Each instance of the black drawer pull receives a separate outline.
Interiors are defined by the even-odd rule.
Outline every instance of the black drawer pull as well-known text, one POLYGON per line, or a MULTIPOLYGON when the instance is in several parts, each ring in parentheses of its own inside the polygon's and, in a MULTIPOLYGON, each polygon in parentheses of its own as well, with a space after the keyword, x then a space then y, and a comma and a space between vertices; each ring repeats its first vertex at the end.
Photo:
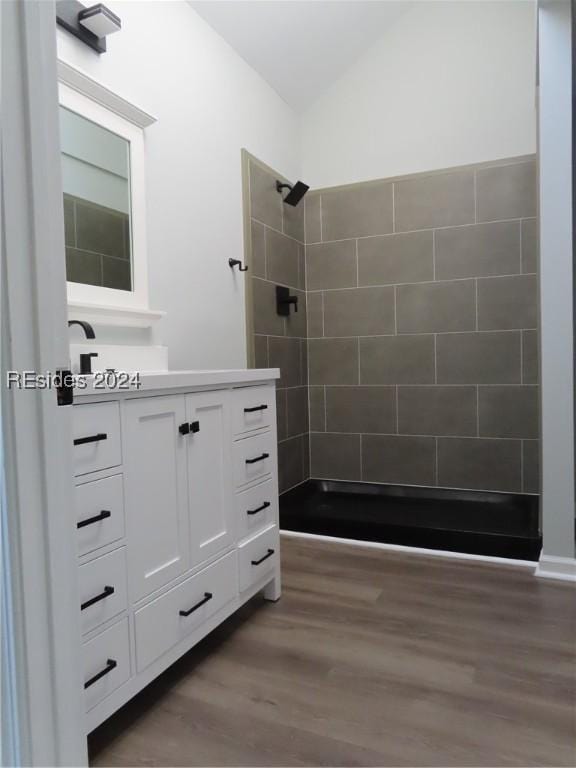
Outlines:
POLYGON ((253 407, 244 408, 244 413, 249 413, 266 410, 269 406, 266 404, 261 404, 261 405, 253 407))
POLYGON ((269 458, 269 453, 264 453, 259 456, 251 459, 246 459, 245 462, 247 464, 253 464, 264 460, 268 458, 269 458))
POLYGON ((79 529, 92 524, 106 519, 111 517, 111 511, 107 510, 102 510, 98 515, 82 520, 77 523, 77 528, 79 529))
POLYGON ((112 659, 107 659, 106 667, 84 683, 84 689, 88 688, 110 672, 117 667, 117 662, 112 659))
POLYGON ((251 563, 254 567, 255 566, 259 565, 270 557, 275 553, 275 549, 267 549, 267 554, 258 560, 252 560, 251 563))
POLYGON ((107 433, 100 433, 82 438, 76 438, 73 442, 74 446, 81 445, 89 443, 102 441, 107 439, 107 433))
POLYGON ((262 505, 255 509, 251 510, 247 510, 247 514, 249 515, 253 515, 269 507, 270 507, 270 502, 266 501, 262 505))
POLYGON ((97 603, 111 595, 115 593, 114 587, 110 586, 105 586, 103 592, 96 596, 81 604, 81 611, 97 603))
POLYGON ((179 615, 185 617, 189 616, 191 614, 209 601, 213 598, 213 594, 206 591, 202 600, 188 610, 184 611, 185 610, 179 610, 179 615))

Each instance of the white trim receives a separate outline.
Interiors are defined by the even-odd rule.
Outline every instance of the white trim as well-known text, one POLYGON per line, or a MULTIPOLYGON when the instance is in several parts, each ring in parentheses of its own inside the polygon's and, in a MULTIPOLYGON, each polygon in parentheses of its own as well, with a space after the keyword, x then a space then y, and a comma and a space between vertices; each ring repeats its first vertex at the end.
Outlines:
POLYGON ((134 309, 126 307, 111 306, 73 301, 68 301, 68 315, 70 319, 78 319, 87 320, 100 325, 120 327, 151 327, 157 322, 166 316, 166 312, 146 309, 134 309))
POLYGON ((538 110, 539 168, 539 251, 540 273, 539 281, 541 409, 541 508, 543 551, 556 557, 572 559, 575 555, 575 529, 574 378, 573 213, 572 174, 573 152, 572 117, 572 34, 571 3, 552 0, 541 0, 538 4, 539 76, 540 81, 538 110))
POLYGON ((82 94, 125 119, 141 129, 145 128, 156 122, 157 118, 113 91, 80 69, 71 65, 64 60, 58 59, 58 78, 60 82, 82 94))
POLYGON ((335 543, 389 551, 396 551, 400 553, 437 557, 448 559, 466 560, 533 569, 535 565, 534 561, 530 561, 472 554, 407 546, 329 536, 324 535, 292 531, 281 529, 279 534, 291 538, 301 538, 322 541, 328 543, 335 543))
POLYGON ((144 135, 142 129, 133 124, 82 94, 60 82, 59 87, 59 104, 125 139, 129 143, 130 161, 130 218, 132 238, 132 291, 125 291, 97 286, 68 282, 68 301, 85 304, 94 304, 137 309, 148 309, 148 268, 146 246, 146 216, 144 135))
POLYGON ((535 575, 539 578, 551 579, 576 582, 576 558, 568 558, 542 555, 538 564, 535 570, 535 575))
MULTIPOLYGON (((69 516, 74 506, 71 407, 58 407, 55 390, 10 390, 2 385, 2 423, 7 512, 4 520, 3 545, 8 549, 13 610, 12 623, 18 717, 19 765, 87 765, 84 723, 83 678, 75 531, 69 516)), ((59 139, 54 2, 20 2, 0 3, 2 19, 2 135, 0 167, 3 203, 0 215, 2 241, 2 363, 7 369, 49 371, 67 367, 69 359, 65 280, 63 208, 59 139)))

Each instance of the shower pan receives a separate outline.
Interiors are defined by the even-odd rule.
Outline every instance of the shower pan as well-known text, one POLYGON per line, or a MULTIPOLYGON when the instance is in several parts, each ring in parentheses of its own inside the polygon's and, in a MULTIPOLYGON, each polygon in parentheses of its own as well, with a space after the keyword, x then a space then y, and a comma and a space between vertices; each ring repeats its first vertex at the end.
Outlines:
POLYGON ((280 521, 282 529, 334 537, 488 556, 537 561, 542 543, 539 527, 537 496, 435 488, 324 480, 309 480, 280 496, 280 521))

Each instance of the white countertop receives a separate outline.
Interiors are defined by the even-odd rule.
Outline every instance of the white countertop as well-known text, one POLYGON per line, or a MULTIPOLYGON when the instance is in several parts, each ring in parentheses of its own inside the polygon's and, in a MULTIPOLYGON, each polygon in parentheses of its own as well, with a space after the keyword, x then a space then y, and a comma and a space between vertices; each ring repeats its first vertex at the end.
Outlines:
MULTIPOLYGON (((118 381, 98 382, 98 374, 84 377, 86 381, 86 388, 76 387, 74 391, 74 398, 91 397, 113 394, 117 395, 143 393, 157 390, 192 389, 198 388, 240 386, 273 381, 280 377, 280 370, 276 368, 262 369, 198 370, 176 370, 141 372, 137 374, 130 372, 125 373, 126 377, 139 377, 140 387, 135 380, 124 382, 118 381)), ((121 377, 123 373, 118 372, 116 376, 121 377)))

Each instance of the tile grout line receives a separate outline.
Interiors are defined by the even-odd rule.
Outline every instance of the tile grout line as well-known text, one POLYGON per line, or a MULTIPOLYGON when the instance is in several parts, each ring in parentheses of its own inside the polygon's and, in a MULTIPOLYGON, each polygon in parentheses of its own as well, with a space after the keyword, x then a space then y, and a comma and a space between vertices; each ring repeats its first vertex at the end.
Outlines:
POLYGON ((523 244, 522 221, 521 218, 518 222, 519 228, 519 251, 520 249, 519 258, 519 274, 524 274, 523 265, 524 267, 523 250, 523 244))
POLYGON ((464 440, 497 441, 505 443, 538 442, 538 438, 503 437, 492 435, 481 436, 469 435, 441 435, 413 433, 401 433, 398 435, 394 432, 371 432, 365 431, 361 433, 356 431, 349 431, 349 432, 333 430, 324 433, 317 430, 313 430, 313 434, 350 435, 358 435, 362 434, 368 436, 372 435, 388 437, 419 438, 437 439, 446 441, 457 440, 464 440))
POLYGON ((474 200, 474 223, 477 224, 478 222, 478 211, 477 188, 477 171, 478 170, 474 169, 473 174, 473 178, 474 200))
POLYGON ((363 435, 361 432, 359 435, 359 449, 360 457, 359 455, 360 463, 360 480, 364 480, 363 454, 363 435))
POLYGON ((323 385, 324 401, 324 431, 326 434, 327 430, 327 385, 323 385))
POLYGON ((395 394, 396 416, 396 435, 400 434, 399 429, 399 387, 396 383, 395 388, 395 394))
POLYGON ((295 237, 282 231, 281 229, 278 229, 270 224, 252 216, 250 216, 250 220, 286 238, 300 244, 304 244, 303 241, 299 240, 295 237))
POLYGON ((475 388, 476 388, 476 437, 480 437, 480 429, 479 406, 479 385, 477 384, 475 388))
POLYGON ((392 232, 396 234, 396 216, 395 189, 396 185, 394 181, 392 184, 392 232))
MULTIPOLYGON (((398 338, 409 338, 419 336, 423 336, 430 337, 435 335, 442 336, 451 336, 476 334, 520 334, 524 331, 536 331, 539 329, 535 327, 533 328, 527 328, 497 329, 457 331, 443 331, 407 332, 402 332, 397 334, 398 338)), ((320 337, 310 337, 310 339, 346 339, 365 338, 369 339, 384 338, 393 338, 397 335, 393 333, 378 333, 380 334, 364 335, 332 336, 320 337)), ((287 337, 276 334, 266 334, 260 333, 259 335, 269 335, 276 338, 295 338, 293 337, 287 337)))
POLYGON ((360 287, 359 280, 359 265, 358 244, 358 239, 356 239, 355 242, 355 248, 356 270, 356 287, 360 287))
POLYGON ((398 335, 397 316, 397 287, 395 284, 394 287, 394 334, 392 335, 396 336, 398 335))
POLYGON ((432 249, 433 269, 433 281, 436 282, 436 228, 432 232, 432 249))
POLYGON ((437 366, 437 333, 434 333, 434 385, 438 385, 437 366))
POLYGON ((265 279, 268 280, 268 242, 267 231, 268 227, 264 226, 264 269, 265 279))
MULTIPOLYGON (((403 235, 440 230, 463 229, 473 227, 480 227, 492 224, 507 223, 529 220, 537 221, 537 217, 533 216, 517 217, 476 222, 474 221, 461 224, 439 225, 407 230, 395 231, 386 233, 362 235, 356 235, 352 237, 336 238, 326 240, 312 241, 307 245, 317 245, 342 242, 348 242, 356 239, 363 240, 368 239, 389 238, 398 235, 403 235)), ((254 220, 283 235, 283 233, 255 218, 254 220)), ((285 236, 290 238, 290 235, 285 236)))
POLYGON ((520 441, 520 492, 524 492, 524 441, 522 438, 520 441))
MULTIPOLYGON (((329 386, 333 388, 342 388, 359 387, 368 389, 371 388, 392 388, 396 386, 400 387, 423 388, 430 388, 438 386, 444 388, 473 388, 479 386, 486 388, 492 387, 507 388, 514 388, 522 387, 526 389, 532 388, 536 389, 540 386, 537 384, 505 383, 483 383, 479 385, 472 383, 445 383, 441 384, 429 383, 424 384, 408 383, 403 383, 397 384, 393 382, 385 383, 374 383, 362 384, 348 383, 344 384, 329 382, 328 384, 318 383, 311 384, 310 386, 329 386)), ((305 387, 307 384, 297 384, 283 387, 285 389, 296 389, 305 387)), ((538 439, 536 438, 524 438, 527 439, 538 439)))
POLYGON ((475 331, 477 332, 479 331, 478 306, 478 278, 474 278, 475 286, 475 331))
POLYGON ((323 213, 322 198, 322 194, 320 194, 319 197, 319 212, 320 234, 320 243, 324 242, 323 237, 323 213))
MULTIPOLYGON (((397 286, 432 285, 444 283, 466 282, 470 282, 474 280, 500 280, 504 278, 525 277, 537 276, 538 272, 531 272, 529 273, 513 273, 493 275, 487 275, 449 278, 445 278, 438 280, 427 280, 407 282, 385 283, 341 286, 333 288, 329 287, 322 287, 309 289, 309 292, 314 293, 321 291, 366 290, 376 288, 389 288, 395 285, 397 286)), ((263 280, 263 278, 254 275, 255 279, 263 280)))
POLYGON ((523 346, 524 334, 524 330, 521 330, 520 333, 520 384, 524 386, 524 358, 523 360, 524 355, 523 346))
POLYGON ((438 486, 439 484, 439 469, 438 446, 438 436, 435 436, 435 485, 438 486))

